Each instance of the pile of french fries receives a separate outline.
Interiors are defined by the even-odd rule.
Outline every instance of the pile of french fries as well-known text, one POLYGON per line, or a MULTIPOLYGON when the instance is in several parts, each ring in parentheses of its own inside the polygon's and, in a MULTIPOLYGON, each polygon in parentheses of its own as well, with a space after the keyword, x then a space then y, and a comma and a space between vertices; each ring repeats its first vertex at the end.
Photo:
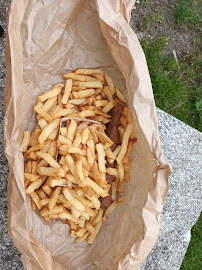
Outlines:
POLYGON ((130 110, 127 106, 125 98, 114 84, 111 78, 100 69, 78 69, 71 73, 64 74, 65 83, 54 85, 52 89, 39 96, 34 110, 38 123, 32 133, 25 131, 22 142, 22 149, 26 158, 24 177, 25 192, 31 196, 32 209, 38 208, 42 217, 47 221, 58 218, 65 219, 71 228, 71 236, 76 237, 75 242, 80 242, 87 237, 87 243, 92 244, 102 225, 108 218, 110 214, 124 199, 119 195, 124 192, 124 184, 130 180, 130 152, 135 141, 134 129, 130 110), (111 121, 110 110, 115 106, 122 106, 121 125, 119 126, 120 142, 113 152, 110 147, 114 144, 105 132, 107 123, 111 121), (110 187, 106 179, 106 174, 115 176, 112 186, 112 204, 104 211, 101 205, 100 198, 108 196, 110 187), (64 126, 60 126, 62 118, 69 118, 64 126), (110 164, 116 162, 113 168, 106 166, 106 161, 110 164))

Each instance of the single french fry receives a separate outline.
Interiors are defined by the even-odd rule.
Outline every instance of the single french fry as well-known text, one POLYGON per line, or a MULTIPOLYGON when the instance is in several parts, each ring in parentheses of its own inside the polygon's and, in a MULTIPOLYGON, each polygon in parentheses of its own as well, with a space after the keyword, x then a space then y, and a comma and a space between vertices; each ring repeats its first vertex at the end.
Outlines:
POLYGON ((88 97, 89 97, 95 94, 95 90, 90 88, 88 89, 75 92, 73 92, 73 95, 75 99, 82 99, 88 97))
POLYGON ((79 214, 81 214, 81 218, 82 217, 86 220, 90 220, 90 216, 87 212, 83 212, 79 214))
POLYGON ((38 209, 41 209, 42 205, 41 204, 40 199, 36 192, 34 191, 30 193, 29 194, 36 205, 38 209))
POLYGON ((54 206, 53 209, 48 209, 47 207, 42 209, 40 212, 41 216, 44 217, 52 214, 56 214, 63 213, 65 212, 64 207, 60 205, 61 206, 54 206))
POLYGON ((117 164, 118 176, 118 177, 120 180, 121 181, 125 180, 124 179, 124 166, 122 161, 121 160, 120 164, 117 164))
POLYGON ((72 81, 71 79, 67 79, 65 85, 64 93, 61 101, 64 105, 65 104, 68 102, 69 98, 72 88, 72 81))
POLYGON ((93 234, 89 234, 87 238, 87 242, 88 244, 92 244, 96 236, 101 228, 102 224, 102 222, 100 222, 96 224, 94 228, 95 229, 95 233, 93 234))
POLYGON ((105 158, 105 153, 103 147, 104 146, 100 143, 98 144, 96 144, 96 148, 98 155, 98 162, 99 170, 100 172, 104 172, 105 174, 106 170, 105 163, 106 163, 105 158))
POLYGON ((30 173, 24 173, 24 177, 25 179, 31 181, 29 182, 33 182, 39 179, 40 177, 40 175, 38 175, 30 173))
POLYGON ((78 219, 80 217, 81 213, 73 206, 71 206, 71 212, 74 219, 78 219))
POLYGON ((113 102, 113 99, 112 94, 108 86, 104 86, 103 91, 109 101, 109 102, 113 102))
POLYGON ((25 192, 26 194, 30 194, 40 187, 43 183, 45 180, 42 178, 39 179, 33 182, 26 188, 25 192))
POLYGON ((94 143, 97 144, 98 142, 98 138, 95 132, 96 131, 96 127, 94 126, 89 126, 89 129, 93 137, 94 143))
POLYGON ((62 93, 59 93, 57 97, 57 101, 58 105, 62 107, 63 109, 63 103, 61 102, 63 95, 62 97, 62 93))
POLYGON ((27 151, 27 148, 30 143, 30 132, 28 131, 24 131, 23 134, 22 147, 22 151, 25 152, 27 151))
POLYGON ((69 125, 67 133, 67 139, 71 140, 72 141, 73 141, 75 133, 77 126, 77 122, 75 120, 71 119, 70 125, 69 125))
POLYGON ((74 160, 70 154, 68 154, 67 156, 66 154, 65 160, 70 169, 71 174, 74 176, 76 176, 75 169, 75 164, 74 160))
POLYGON ((60 168, 61 166, 52 156, 47 153, 38 152, 36 153, 37 155, 38 156, 42 158, 49 164, 54 168, 60 168))
POLYGON ((121 149, 121 150, 117 158, 116 159, 118 164, 120 164, 124 157, 126 153, 129 139, 130 138, 130 134, 133 128, 133 124, 131 123, 129 123, 126 128, 125 132, 124 133, 121 149))
POLYGON ((38 96, 38 101, 43 102, 50 98, 57 96, 61 91, 61 90, 63 86, 64 85, 55 85, 51 90, 47 91, 43 94, 40 96, 38 96))
POLYGON ((88 162, 90 166, 93 166, 95 158, 95 153, 93 153, 92 148, 88 147, 87 148, 86 152, 87 156, 88 162))
POLYGON ((75 105, 79 105, 86 101, 86 98, 79 98, 81 99, 77 99, 69 100, 70 103, 75 105))
POLYGON ((90 134, 90 133, 89 129, 87 128, 89 127, 87 127, 83 129, 81 133, 81 141, 84 146, 87 142, 90 134))
POLYGON ((59 125, 58 127, 54 129, 48 137, 48 139, 53 140, 56 138, 59 132, 59 125))
POLYGON ((103 212, 104 212, 102 208, 100 208, 97 214, 94 218, 92 222, 92 224, 93 226, 101 222, 102 222, 102 220, 103 212))
POLYGON ((88 69, 85 68, 81 69, 77 69, 73 72, 76 74, 84 75, 88 75, 97 74, 104 75, 104 72, 102 70, 98 69, 88 69))
POLYGON ((85 110, 81 112, 80 112, 78 116, 81 118, 84 118, 91 117, 95 116, 95 112, 96 111, 92 110, 88 109, 90 110, 85 110))
POLYGON ((59 135, 58 140, 60 144, 63 144, 71 146, 72 142, 71 140, 61 135, 59 135))
POLYGON ((77 132, 81 131, 88 126, 86 125, 88 124, 82 123, 78 125, 76 130, 77 132))
POLYGON ((112 193, 111 197, 112 201, 115 201, 116 199, 116 195, 117 187, 118 183, 117 182, 113 182, 112 185, 112 193))
POLYGON ((91 234, 95 234, 95 228, 88 222, 86 222, 84 226, 91 234))
POLYGON ((75 81, 74 86, 80 87, 93 88, 103 88, 103 86, 101 82, 99 81, 91 81, 87 82, 76 82, 75 81))
POLYGON ((41 200, 44 199, 48 198, 47 197, 46 193, 41 189, 39 189, 38 192, 38 194, 41 200))
POLYGON ((98 107, 104 107, 105 106, 109 103, 108 100, 96 100, 95 102, 95 106, 98 107))
POLYGON ((81 242, 89 235, 89 231, 86 231, 83 235, 82 237, 78 237, 75 241, 76 243, 80 243, 81 242))
POLYGON ((113 152, 114 156, 117 157, 121 150, 121 145, 118 145, 113 152))
POLYGON ((52 191, 52 190, 49 186, 45 184, 45 185, 42 186, 42 190, 49 196, 51 195, 52 191))
POLYGON ((103 219, 102 219, 104 223, 106 221, 113 210, 123 202, 123 197, 121 197, 119 198, 112 203, 107 209, 104 214, 103 219))
POLYGON ((126 103, 126 101, 124 97, 118 88, 116 86, 115 91, 117 96, 120 101, 126 103))
POLYGON ((59 117, 58 119, 56 119, 53 121, 43 129, 41 133, 38 138, 39 143, 42 144, 44 141, 45 143, 45 141, 54 129, 58 128, 60 124, 60 120, 61 121, 59 117))
POLYGON ((59 153, 62 155, 67 155, 69 152, 69 154, 73 154, 86 155, 86 150, 84 149, 80 150, 82 149, 75 147, 67 145, 61 145, 59 148, 59 153))
POLYGON ((89 76, 82 75, 78 75, 74 73, 68 73, 64 74, 61 76, 65 79, 71 79, 75 81, 85 82, 90 81, 97 81, 96 78, 89 76))
POLYGON ((58 216, 60 218, 72 221, 74 222, 75 220, 73 216, 67 211, 64 211, 60 213, 56 216, 58 216))
POLYGON ((49 203, 50 199, 48 198, 44 198, 46 199, 42 199, 41 202, 40 200, 41 206, 47 205, 49 203))
POLYGON ((74 197, 68 188, 63 188, 63 190, 62 191, 65 197, 77 210, 81 212, 85 212, 85 207, 78 199, 74 197))
POLYGON ((76 132, 75 138, 72 144, 73 147, 77 147, 78 148, 81 142, 81 132, 76 132))
POLYGON ((56 168, 46 167, 40 166, 42 167, 38 167, 37 171, 40 175, 47 176, 56 176, 65 177, 66 173, 64 169, 62 168, 56 168))
POLYGON ((87 89, 84 87, 83 87, 72 86, 72 91, 76 91, 85 90, 87 89))
POLYGON ((67 185, 67 180, 66 178, 54 177, 55 178, 50 177, 48 180, 48 184, 50 187, 63 186, 67 185))
POLYGON ((108 86, 112 95, 113 96, 115 92, 115 89, 114 84, 111 78, 108 74, 105 74, 105 79, 108 86))
POLYGON ((46 126, 48 125, 47 121, 43 118, 39 120, 38 123, 41 129, 43 130, 45 127, 46 126))
MULTIPOLYGON (((121 141, 123 140, 123 136, 125 131, 125 128, 124 127, 120 125, 118 128, 121 141)), ((125 124, 125 126, 126 126, 126 125, 125 124)))
POLYGON ((91 178, 87 177, 86 176, 85 181, 89 187, 91 187, 96 193, 102 197, 104 197, 108 196, 108 193, 97 184, 91 179, 91 178))
POLYGON ((81 216, 79 219, 79 227, 83 228, 85 224, 85 218, 81 216))
POLYGON ((67 128, 65 127, 61 127, 60 130, 60 134, 65 137, 67 137, 67 128))
POLYGON ((76 234, 77 237, 82 237, 85 233, 87 230, 86 228, 81 228, 76 234))
POLYGON ((84 181, 84 178, 82 166, 82 161, 81 160, 77 160, 75 164, 75 171, 78 178, 82 181, 84 181))
POLYGON ((94 162, 93 167, 93 178, 97 183, 97 180, 101 178, 101 175, 98 169, 98 167, 97 162, 94 162))
POLYGON ((109 103, 102 108, 102 110, 104 113, 108 113, 114 106, 114 102, 110 101, 109 103))
POLYGON ((60 110, 59 110, 52 115, 52 119, 55 119, 59 117, 63 117, 68 115, 72 113, 72 109, 68 108, 60 110))
POLYGON ((62 187, 58 187, 53 191, 52 196, 49 202, 49 206, 48 204, 49 209, 54 209, 52 208, 56 205, 57 201, 57 200, 62 189, 62 187))

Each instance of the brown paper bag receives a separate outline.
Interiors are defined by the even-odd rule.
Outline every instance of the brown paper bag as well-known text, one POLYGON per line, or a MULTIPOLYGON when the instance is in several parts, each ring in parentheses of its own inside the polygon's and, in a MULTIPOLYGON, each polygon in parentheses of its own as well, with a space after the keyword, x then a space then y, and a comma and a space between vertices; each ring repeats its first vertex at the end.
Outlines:
POLYGON ((168 178, 171 171, 169 164, 163 155, 160 145, 155 107, 151 84, 145 58, 139 42, 129 25, 130 16, 134 1, 114 0, 105 1, 101 0, 46 0, 13 0, 8 18, 7 27, 6 52, 7 78, 5 90, 5 150, 10 169, 8 183, 8 229, 15 245, 21 253, 24 267, 28 270, 59 270, 66 269, 70 270, 117 269, 137 269, 149 253, 156 241, 159 229, 160 215, 168 188, 168 178), (38 95, 51 88, 53 84, 61 82, 61 74, 79 67, 100 67, 113 78, 115 84, 122 92, 133 110, 133 114, 137 140, 132 153, 131 181, 126 185, 124 193, 124 203, 117 208, 103 225, 93 245, 89 245, 84 241, 78 244, 68 235, 69 230, 68 226, 60 220, 53 220, 45 223, 37 211, 31 210, 29 197, 25 195, 23 174, 24 168, 24 163, 21 146, 22 134, 24 129, 32 131, 36 123, 33 108, 38 95))

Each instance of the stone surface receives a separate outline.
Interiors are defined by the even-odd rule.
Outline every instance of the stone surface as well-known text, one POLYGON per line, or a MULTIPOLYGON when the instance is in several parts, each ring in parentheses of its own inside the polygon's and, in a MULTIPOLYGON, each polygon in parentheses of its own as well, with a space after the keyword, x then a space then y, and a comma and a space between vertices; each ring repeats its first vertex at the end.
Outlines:
MULTIPOLYGON (((200 166, 200 158, 202 150, 202 137, 201 133, 162 111, 157 108, 160 136, 163 150, 168 159, 171 163, 173 168, 173 173, 170 179, 170 188, 166 200, 161 219, 161 226, 159 236, 155 246, 139 270, 177 270, 179 269, 190 240, 191 235, 190 232, 191 228, 198 219, 201 209, 201 192, 200 177, 202 173, 200 166)), ((0 269, 11 270, 23 270, 19 252, 13 245, 11 240, 7 232, 7 183, 8 167, 6 159, 4 155, 3 140, 4 113, 3 106, 3 93, 6 74, 4 59, 5 33, 0 39, 0 178, 1 182, 0 189, 0 257, 0 269)), ((9 1, 0 0, 0 12, 2 12, 1 23, 5 31, 5 20, 8 9, 9 1)))

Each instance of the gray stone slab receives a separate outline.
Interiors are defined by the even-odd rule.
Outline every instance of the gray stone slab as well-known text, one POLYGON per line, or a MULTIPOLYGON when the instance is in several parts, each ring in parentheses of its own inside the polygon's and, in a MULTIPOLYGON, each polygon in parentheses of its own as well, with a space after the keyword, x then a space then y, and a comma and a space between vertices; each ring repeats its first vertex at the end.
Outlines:
MULTIPOLYGON (((200 163, 202 148, 202 134, 199 132, 157 108, 160 136, 163 150, 168 159, 171 163, 173 168, 173 173, 170 179, 170 188, 166 200, 161 219, 161 226, 159 235, 156 244, 144 263, 140 268, 142 270, 179 270, 191 237, 190 230, 197 220, 201 210, 201 186, 200 182, 202 173, 200 163)), ((4 59, 5 33, 2 39, 0 37, 0 179, 1 183, 0 188, 0 256, 0 269, 11 270, 23 270, 19 252, 13 245, 11 240, 7 232, 7 183, 8 167, 6 159, 4 155, 3 140, 4 113, 3 104, 3 93, 6 74, 4 59)), ((5 19, 8 8, 9 1, 1 0, 0 11, 3 12, 2 20, 3 27, 5 30, 5 19)))

